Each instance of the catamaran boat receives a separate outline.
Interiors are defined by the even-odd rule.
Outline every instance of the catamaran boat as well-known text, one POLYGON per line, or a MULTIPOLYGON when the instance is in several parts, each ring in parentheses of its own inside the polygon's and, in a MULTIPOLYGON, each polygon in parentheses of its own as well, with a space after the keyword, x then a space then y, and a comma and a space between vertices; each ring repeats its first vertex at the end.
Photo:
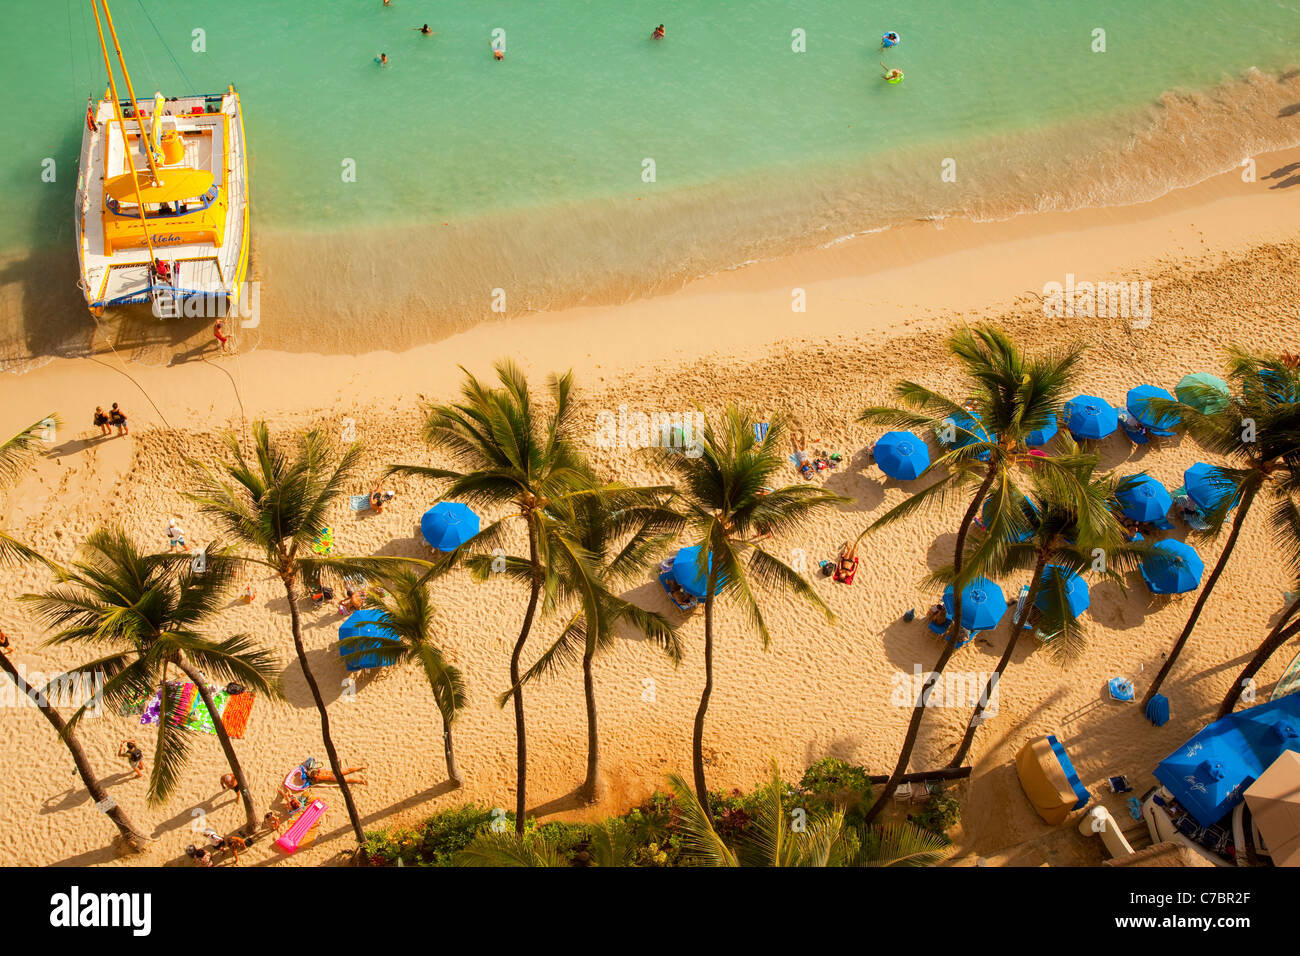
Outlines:
POLYGON ((151 102, 137 103, 106 0, 92 0, 110 84, 100 101, 88 103, 80 157, 75 213, 81 287, 92 315, 101 316, 106 308, 149 302, 158 317, 235 313, 247 274, 249 246, 247 158, 239 97, 232 85, 223 93, 166 98, 158 92, 151 102), (120 98, 104 37, 108 28, 128 95, 120 98))

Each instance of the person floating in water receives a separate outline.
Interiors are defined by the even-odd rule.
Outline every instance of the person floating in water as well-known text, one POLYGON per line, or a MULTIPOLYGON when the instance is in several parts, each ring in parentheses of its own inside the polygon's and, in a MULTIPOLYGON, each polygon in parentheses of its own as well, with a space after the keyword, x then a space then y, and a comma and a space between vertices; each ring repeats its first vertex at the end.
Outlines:
POLYGON ((652 39, 665 39, 666 33, 664 24, 659 24, 654 30, 652 34, 652 39))
POLYGON ((426 22, 422 27, 416 28, 411 28, 420 32, 424 35, 432 35, 434 31, 432 31, 430 27, 426 22))
POLYGON ((892 69, 883 74, 883 78, 890 81, 894 81, 902 78, 903 72, 898 69, 892 69))
POLYGON ((385 66, 389 63, 386 53, 381 53, 378 61, 381 66, 385 66))
POLYGON ((492 51, 495 60, 502 61, 505 57, 505 53, 502 48, 493 46, 492 51))

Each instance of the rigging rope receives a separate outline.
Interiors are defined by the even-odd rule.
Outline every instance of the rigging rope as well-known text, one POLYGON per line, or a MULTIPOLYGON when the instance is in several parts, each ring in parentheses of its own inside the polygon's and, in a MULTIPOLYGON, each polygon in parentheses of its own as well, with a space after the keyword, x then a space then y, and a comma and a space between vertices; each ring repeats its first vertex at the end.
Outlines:
POLYGON ((138 5, 150 23, 167 53, 187 86, 190 94, 197 94, 198 90, 190 80, 173 53, 152 17, 144 6, 143 0, 137 0, 138 5))

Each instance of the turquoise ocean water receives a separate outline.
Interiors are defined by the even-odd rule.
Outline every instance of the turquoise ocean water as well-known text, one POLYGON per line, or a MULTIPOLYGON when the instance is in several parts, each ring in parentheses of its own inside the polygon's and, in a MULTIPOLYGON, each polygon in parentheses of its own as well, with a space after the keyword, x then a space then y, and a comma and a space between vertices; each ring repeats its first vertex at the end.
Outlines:
MULTIPOLYGON (((1292 77, 1300 4, 1278 0, 1102 0, 1028 3, 1023 0, 820 0, 816 3, 646 0, 360 0, 114 0, 113 13, 139 96, 240 89, 251 156, 255 275, 262 283, 267 339, 283 347, 320 347, 303 339, 313 320, 330 317, 360 324, 377 311, 403 315, 398 344, 435 338, 488 314, 493 289, 505 288, 510 311, 620 300, 759 257, 928 216, 1000 218, 1036 209, 1138 202, 1228 168, 1250 153, 1300 142, 1292 77), (906 71, 900 86, 882 83, 880 63, 906 71), (879 35, 890 28, 902 34, 900 47, 882 52, 879 35), (505 61, 491 58, 493 38, 504 38, 505 61), (667 24, 666 41, 649 39, 659 22, 667 24), (957 181, 940 175, 949 158, 957 181)), ((85 102, 106 85, 88 0, 25 0, 6 9, 0 65, 8 102, 6 148, 0 155, 0 342, 8 357, 59 349, 61 330, 84 325, 75 288, 71 207, 85 102), (45 159, 55 160, 55 182, 40 177, 45 159)))

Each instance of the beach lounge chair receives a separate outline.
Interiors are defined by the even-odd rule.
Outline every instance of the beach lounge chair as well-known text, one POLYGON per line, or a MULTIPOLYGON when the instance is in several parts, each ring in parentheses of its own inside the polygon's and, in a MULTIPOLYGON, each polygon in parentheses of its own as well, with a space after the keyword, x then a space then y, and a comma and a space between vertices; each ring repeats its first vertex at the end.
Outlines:
POLYGON ((1126 413, 1121 412, 1118 417, 1122 429, 1132 442, 1137 445, 1144 445, 1149 443, 1149 437, 1146 429, 1126 413))
POLYGON ((948 629, 948 624, 938 624, 932 621, 928 621, 927 624, 928 628, 935 634, 941 637, 945 635, 948 629))
POLYGON ((669 597, 671 602, 680 610, 687 611, 691 610, 698 605, 693 598, 686 603, 682 603, 674 596, 673 589, 673 585, 677 583, 672 574, 671 569, 660 573, 658 577, 660 583, 669 597))
POLYGON ((910 784, 910 802, 914 804, 923 804, 929 801, 931 795, 929 789, 924 781, 912 781, 910 784))
POLYGON ((289 854, 296 852, 308 834, 327 809, 326 803, 318 799, 310 804, 275 842, 282 850, 289 854))
POLYGON ((1120 793, 1131 792, 1133 788, 1126 775, 1113 776, 1108 778, 1108 783, 1112 793, 1120 793))
POLYGON ((755 434, 755 438, 757 442, 761 443, 766 440, 769 429, 769 423, 765 422, 760 422, 753 425, 755 434))

